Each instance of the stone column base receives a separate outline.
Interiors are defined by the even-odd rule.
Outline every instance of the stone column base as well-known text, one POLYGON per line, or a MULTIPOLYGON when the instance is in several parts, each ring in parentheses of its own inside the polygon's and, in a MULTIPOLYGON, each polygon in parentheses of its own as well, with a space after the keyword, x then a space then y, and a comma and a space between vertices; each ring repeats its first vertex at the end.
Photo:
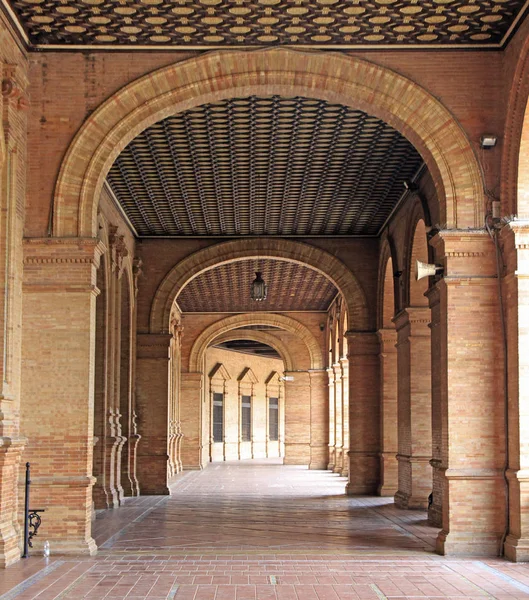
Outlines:
POLYGON ((154 455, 140 454, 138 457, 138 474, 140 478, 140 483, 142 495, 170 495, 170 490, 168 486, 168 478, 167 465, 168 457, 166 454, 162 455, 154 455))
POLYGON ((395 495, 395 503, 398 508, 407 509, 426 509, 428 506, 428 498, 432 490, 432 477, 430 461, 430 457, 416 456, 410 456, 398 454, 397 458, 399 465, 400 476, 399 477, 400 482, 404 481, 406 489, 399 489, 395 495))
POLYGON ((343 469, 343 461, 344 459, 343 448, 341 447, 337 448, 336 449, 336 457, 333 472, 341 474, 341 473, 343 469))
MULTIPOLYGON (((95 541, 91 536, 90 538, 77 540, 73 539, 64 541, 53 539, 49 539, 50 547, 51 556, 62 555, 87 555, 92 556, 97 554, 97 546, 95 541)), ((30 554, 42 556, 42 552, 44 543, 46 541, 44 537, 40 539, 37 537, 33 539, 33 547, 30 551, 30 554)))
POLYGON ((512 535, 508 535, 504 545, 504 556, 509 560, 515 562, 529 562, 529 539, 525 538, 517 538, 512 535))
POLYGON ((26 438, 0 437, 0 568, 6 568, 20 559, 20 534, 17 520, 18 508, 18 472, 22 453, 27 442, 26 438))
POLYGON ((396 458, 396 451, 391 452, 384 452, 380 454, 381 483, 378 488, 378 495, 382 497, 388 497, 395 496, 398 489, 398 464, 396 458))
POLYGON ((284 465, 309 465, 311 461, 311 452, 310 443, 293 443, 287 442, 285 445, 285 450, 284 465))
POLYGON ((346 493, 349 495, 374 495, 377 489, 379 472, 379 463, 377 454, 348 451, 349 463, 349 480, 346 486, 346 493))
POLYGON ((502 533, 490 534, 470 531, 466 532, 448 533, 442 529, 439 534, 436 541, 436 550, 440 555, 451 556, 466 555, 492 557, 498 556, 500 552, 500 546, 502 537, 502 533))

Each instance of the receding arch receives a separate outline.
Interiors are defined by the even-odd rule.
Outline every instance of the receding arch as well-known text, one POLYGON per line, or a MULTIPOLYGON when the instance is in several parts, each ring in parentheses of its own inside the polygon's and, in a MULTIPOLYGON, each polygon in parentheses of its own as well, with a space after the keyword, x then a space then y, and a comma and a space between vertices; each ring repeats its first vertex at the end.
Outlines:
POLYGON ((142 131, 154 123, 174 114, 205 103, 243 95, 262 94, 298 95, 326 100, 363 110, 383 120, 407 137, 422 155, 434 179, 440 204, 440 218, 449 227, 474 227, 483 225, 484 197, 482 178, 472 147, 465 133, 449 111, 432 95, 416 83, 386 68, 356 57, 324 52, 303 52, 284 48, 250 51, 216 51, 162 68, 131 83, 117 92, 94 112, 77 133, 64 158, 55 190, 53 217, 53 234, 59 237, 95 236, 97 231, 96 219, 98 199, 109 169, 123 148, 142 131))
POLYGON ((211 344, 218 344, 231 341, 242 340, 249 340, 259 342, 268 345, 277 351, 283 361, 286 371, 291 371, 296 369, 295 361, 292 356, 287 347, 281 340, 267 332, 254 330, 232 330, 222 334, 211 341, 211 344))
POLYGON ((211 324, 197 337, 190 352, 189 367, 189 372, 200 372, 204 353, 214 340, 223 334, 239 327, 251 325, 265 325, 278 327, 296 335, 304 341, 310 356, 310 369, 323 369, 323 362, 321 349, 317 340, 306 326, 295 319, 278 314, 268 313, 259 313, 255 312, 227 317, 211 324))
POLYGON ((358 330, 368 329, 369 315, 364 291, 351 271, 340 261, 330 254, 316 247, 303 243, 280 239, 253 238, 226 242, 208 247, 190 255, 175 266, 168 274, 159 286, 152 304, 150 319, 150 333, 158 333, 167 331, 170 315, 174 300, 186 284, 201 273, 224 263, 258 257, 262 259, 271 258, 287 260, 308 266, 316 270, 333 282, 347 300, 349 319, 352 327, 358 330))
POLYGON ((427 306, 428 302, 424 295, 428 288, 428 278, 426 277, 417 281, 415 276, 416 264, 416 260, 428 263, 428 248, 426 232, 426 228, 424 220, 420 218, 414 224, 413 234, 410 239, 412 240, 411 249, 409 256, 408 280, 409 298, 409 306, 427 306))
POLYGON ((507 117, 503 142, 502 164, 501 171, 501 190, 500 195, 503 215, 517 215, 521 218, 525 219, 529 218, 529 112, 528 108, 529 100, 529 37, 526 37, 519 51, 519 57, 513 78, 506 113, 507 117))
POLYGON ((400 308, 398 300, 399 296, 398 288, 401 284, 400 276, 396 257, 396 251, 394 241, 388 234, 382 241, 378 271, 378 291, 377 295, 378 301, 378 328, 393 327, 392 319, 400 308))

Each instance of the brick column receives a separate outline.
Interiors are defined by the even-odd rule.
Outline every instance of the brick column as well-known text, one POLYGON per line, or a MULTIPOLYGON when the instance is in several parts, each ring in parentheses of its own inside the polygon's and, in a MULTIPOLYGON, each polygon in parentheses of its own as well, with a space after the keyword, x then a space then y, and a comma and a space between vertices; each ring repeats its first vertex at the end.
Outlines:
POLYGON ((526 508, 529 504, 529 314, 529 221, 515 221, 502 231, 502 239, 507 272, 503 284, 503 288, 509 335, 509 375, 508 379, 509 397, 509 467, 507 474, 509 485, 509 529, 504 548, 505 556, 514 561, 529 561, 529 514, 526 508))
POLYGON ((325 370, 309 370, 310 382, 310 458, 309 469, 327 469, 327 464, 328 432, 329 431, 327 397, 327 374, 325 370))
POLYGON ((284 464, 309 465, 311 461, 311 433, 310 429, 311 413, 311 375, 307 372, 295 371, 297 372, 286 372, 286 376, 292 376, 294 380, 285 382, 285 451, 284 464))
MULTIPOLYGON (((202 372, 181 372, 180 419, 182 431, 181 452, 181 457, 182 465, 184 470, 199 470, 204 468, 202 456, 202 444, 209 444, 209 438, 202 440, 202 416, 203 392, 202 388, 203 376, 202 372)), ((209 401, 206 404, 209 410, 209 401)))
POLYGON ((442 516, 445 481, 442 457, 443 416, 442 412, 443 400, 442 394, 446 392, 446 386, 443 381, 446 376, 446 357, 442 349, 446 347, 446 327, 440 327, 444 320, 442 313, 446 303, 441 304, 441 286, 435 286, 428 289, 427 296, 429 301, 431 320, 430 324, 431 334, 431 377, 432 383, 431 387, 432 401, 432 457, 431 461, 432 471, 432 501, 428 509, 428 520, 431 525, 442 528, 442 516))
POLYGON ((434 403, 441 402, 440 410, 442 431, 440 464, 437 468, 444 475, 442 528, 437 540, 437 549, 440 553, 450 555, 469 553, 476 555, 497 555, 505 527, 504 438, 501 327, 499 312, 494 246, 486 232, 443 231, 430 241, 440 262, 444 256, 445 274, 435 285, 438 289, 440 321, 439 345, 432 349, 433 361, 438 361, 440 365, 433 388, 435 392, 434 403))
POLYGON ((137 475, 142 495, 170 495, 168 480, 169 390, 169 351, 171 334, 137 334, 136 390, 136 408, 138 424, 138 433, 142 436, 137 453, 137 475))
POLYGON ((398 380, 397 365, 397 351, 396 347, 397 335, 395 328, 385 328, 378 331, 380 343, 380 396, 381 418, 381 443, 380 464, 381 474, 378 492, 380 496, 394 496, 398 488, 398 465, 396 457, 398 451, 397 418, 397 398, 398 394, 397 385, 398 380))
POLYGON ((380 422, 379 397, 379 341, 376 333, 349 331, 345 333, 348 339, 349 377, 349 433, 350 437, 349 464, 349 480, 346 490, 349 495, 360 494, 375 494, 379 484, 380 422))
POLYGON ((349 441, 349 362, 347 358, 341 358, 340 362, 342 374, 341 380, 342 388, 342 428, 343 450, 343 459, 341 475, 347 477, 349 472, 349 461, 348 457, 349 441))
POLYGON ((21 300, 22 280, 22 241, 24 221, 25 189, 25 164, 27 133, 27 113, 28 99, 25 92, 29 84, 25 67, 0 63, 2 86, 0 93, 0 135, 2 142, 0 153, 0 353, 0 568, 6 567, 19 560, 21 533, 19 523, 18 483, 20 463, 26 440, 20 433, 20 392, 22 304, 21 300))
POLYGON ((343 421, 342 384, 342 372, 340 363, 336 363, 332 366, 334 378, 335 418, 335 425, 334 429, 335 433, 335 450, 334 473, 342 473, 344 456, 343 441, 343 421))
POLYGON ((47 538, 57 553, 94 553, 97 547, 91 536, 93 427, 95 326, 96 272, 102 250, 96 239, 47 238, 24 240, 24 259, 22 355, 21 429, 28 438, 28 448, 23 458, 32 464, 32 505, 47 509, 35 543, 36 552, 47 538))
POLYGON ((394 320, 397 333, 398 393, 398 490, 395 495, 395 503, 400 508, 426 508, 428 504, 428 497, 432 490, 432 476, 430 463, 432 451, 431 412, 431 338, 429 326, 430 320, 430 311, 428 307, 410 307, 397 314, 394 320))
POLYGON ((335 396, 334 373, 332 367, 326 369, 328 380, 328 394, 329 402, 328 400, 329 412, 329 432, 328 455, 328 463, 327 468, 332 471, 334 470, 335 462, 335 396))
MULTIPOLYGON (((26 440, 18 436, 1 435, 0 440, 0 568, 5 568, 20 559, 20 533, 18 523, 18 479, 20 463, 26 440)), ((3 415, 2 407, 5 403, 4 398, 0 403, 0 415, 3 415)), ((0 417, 0 425, 6 420, 0 417)))

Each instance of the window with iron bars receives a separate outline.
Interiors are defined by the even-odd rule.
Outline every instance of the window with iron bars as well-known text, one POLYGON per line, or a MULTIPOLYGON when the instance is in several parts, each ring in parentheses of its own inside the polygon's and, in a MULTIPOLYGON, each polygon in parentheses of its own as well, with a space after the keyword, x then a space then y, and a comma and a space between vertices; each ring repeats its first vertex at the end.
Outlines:
POLYGON ((224 442, 224 409, 223 411, 224 395, 221 393, 213 393, 213 442, 224 442))
POLYGON ((251 441, 251 396, 247 396, 243 395, 241 399, 241 440, 244 442, 251 441))
POLYGON ((269 400, 269 441, 278 441, 279 435, 279 405, 278 398, 270 397, 269 400))

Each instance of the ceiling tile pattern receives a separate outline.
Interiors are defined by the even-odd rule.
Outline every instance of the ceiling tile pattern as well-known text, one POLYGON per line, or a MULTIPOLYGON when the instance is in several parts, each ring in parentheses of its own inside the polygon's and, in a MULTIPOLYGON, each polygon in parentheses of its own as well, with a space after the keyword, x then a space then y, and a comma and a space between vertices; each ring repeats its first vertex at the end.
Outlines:
POLYGON ((234 340, 214 345, 215 348, 217 348, 239 352, 252 355, 256 355, 262 357, 279 359, 281 358, 278 352, 272 347, 262 343, 251 340, 234 340))
POLYGON ((235 236, 244 235, 377 235, 404 191, 403 182, 413 176, 422 164, 421 157, 407 140, 384 122, 361 111, 319 100, 273 96, 266 98, 252 96, 204 105, 166 119, 150 127, 131 142, 119 156, 108 175, 109 184, 139 236, 164 235, 168 236, 203 235, 235 236))
POLYGON ((269 259, 239 261, 222 265, 201 274, 186 285, 177 297, 177 302, 183 312, 234 312, 271 311, 275 312, 299 310, 306 311, 326 311, 337 293, 335 286, 319 272, 296 263, 269 259), (268 298, 264 301, 256 302, 250 298, 250 289, 257 270, 261 271, 263 278, 268 286, 268 298))
POLYGON ((391 45, 427 46, 432 45, 455 45, 468 46, 500 43, 524 8, 524 0, 253 0, 139 0, 10 0, 10 4, 33 44, 143 46, 215 47, 260 46, 274 44, 368 46, 391 45))

